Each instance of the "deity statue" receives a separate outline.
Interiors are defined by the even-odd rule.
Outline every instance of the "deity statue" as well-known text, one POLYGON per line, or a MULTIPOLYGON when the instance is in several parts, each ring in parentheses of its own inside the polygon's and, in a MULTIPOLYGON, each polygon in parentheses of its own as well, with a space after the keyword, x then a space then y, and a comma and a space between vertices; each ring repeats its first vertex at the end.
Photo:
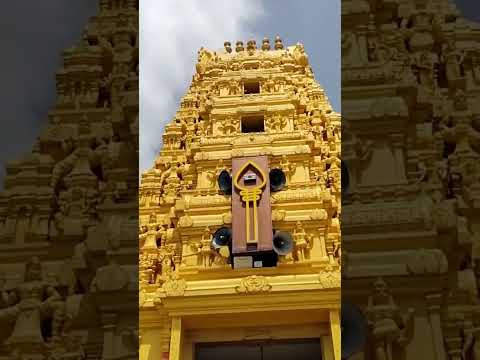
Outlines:
POLYGON ((139 284, 154 284, 158 268, 158 261, 156 253, 148 252, 141 252, 139 258, 139 284))
POLYGON ((476 327, 477 328, 471 328, 464 330, 464 335, 465 339, 462 351, 462 355, 463 355, 462 359, 480 360, 480 328, 476 327))
POLYGON ((212 264, 212 257, 214 254, 214 252, 211 245, 211 240, 212 234, 211 236, 210 228, 207 226, 204 230, 200 244, 199 251, 202 263, 202 266, 206 268, 210 267, 212 264))
POLYGON ((372 343, 373 349, 373 359, 378 360, 391 360, 402 359, 401 355, 405 347, 413 335, 413 310, 409 309, 405 320, 393 298, 388 292, 387 284, 382 278, 378 278, 374 283, 373 295, 369 296, 366 313, 373 341, 372 343))
POLYGON ((98 108, 106 108, 111 106, 111 97, 110 90, 112 78, 111 73, 107 76, 103 77, 98 86, 98 94, 96 106, 98 108))
POLYGON ((321 140, 323 137, 324 126, 325 122, 325 118, 324 114, 321 113, 321 110, 317 109, 313 109, 310 114, 310 118, 311 130, 317 140, 321 140))
POLYGON ((310 244, 303 226, 300 221, 297 221, 293 234, 293 240, 294 238, 297 260, 300 262, 305 260, 307 255, 306 253, 308 250, 310 244))
POLYGON ((208 64, 211 60, 213 58, 213 54, 209 51, 202 47, 198 52, 198 62, 196 65, 196 67, 198 74, 202 75, 206 70, 208 64))
POLYGON ((57 304, 63 300, 55 289, 50 285, 46 284, 43 280, 41 263, 37 257, 33 257, 25 266, 24 282, 19 285, 16 290, 17 301, 8 307, 0 310, 0 320, 7 321, 14 320, 15 324, 12 333, 4 344, 14 347, 27 345, 33 351, 42 349, 45 345, 45 340, 42 335, 41 328, 41 321, 45 319, 52 320, 54 327, 52 335, 58 335, 60 331, 60 317, 62 314, 57 304))
POLYGON ((263 51, 267 51, 270 50, 271 46, 270 48, 270 40, 267 38, 263 38, 262 43, 262 49, 263 51))
POLYGON ((309 60, 308 61, 308 57, 305 53, 304 47, 303 44, 297 43, 294 49, 293 54, 294 57, 299 64, 300 65, 304 67, 308 66, 309 60))
POLYGON ((332 186, 335 191, 340 191, 341 187, 341 160, 335 155, 331 156, 330 156, 324 161, 330 165, 327 171, 327 175, 329 184, 332 186))
POLYGON ((456 80, 463 75, 463 65, 465 54, 461 51, 456 49, 455 42, 453 39, 448 39, 442 46, 442 53, 441 60, 445 63, 447 79, 451 81, 456 80))
POLYGON ((229 41, 225 41, 227 42, 224 42, 224 47, 226 52, 230 54, 232 51, 231 43, 229 41))
POLYGON ((276 114, 272 117, 271 126, 271 130, 274 132, 280 132, 284 130, 287 122, 285 118, 281 115, 280 114, 276 114))
POLYGON ((271 74, 263 83, 261 88, 263 92, 268 93, 273 93, 275 90, 275 82, 272 77, 271 74))
POLYGON ((175 270, 174 256, 175 256, 175 244, 170 244, 168 245, 164 245, 159 249, 158 254, 158 262, 161 267, 161 280, 167 279, 170 274, 175 270))
POLYGON ((287 184, 290 183, 292 176, 295 171, 296 167, 295 163, 290 163, 287 158, 286 155, 282 155, 280 166, 284 172, 287 180, 287 184))
POLYGON ((243 42, 241 41, 237 41, 236 44, 236 52, 243 52, 244 50, 243 42))
POLYGON ((284 47, 283 43, 281 38, 277 35, 275 38, 275 44, 274 46, 275 50, 282 50, 284 47))
POLYGON ((230 81, 229 81, 227 85, 228 87, 228 95, 238 95, 241 91, 241 86, 239 82, 234 80, 230 81))
POLYGON ((249 40, 247 43, 247 52, 250 54, 248 55, 253 55, 256 49, 256 41, 254 40, 249 40))
POLYGON ((342 259, 341 242, 339 241, 335 241, 334 244, 333 255, 336 260, 338 265, 341 266, 342 259))
POLYGON ((235 121, 235 118, 231 116, 229 116, 221 121, 221 128, 223 132, 224 135, 228 136, 238 131, 237 121, 235 121))

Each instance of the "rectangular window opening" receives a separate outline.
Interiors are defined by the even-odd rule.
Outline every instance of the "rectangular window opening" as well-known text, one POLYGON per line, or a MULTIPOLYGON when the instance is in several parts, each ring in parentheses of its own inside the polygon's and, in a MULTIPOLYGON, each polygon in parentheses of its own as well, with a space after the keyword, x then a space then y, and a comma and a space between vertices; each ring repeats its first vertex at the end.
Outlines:
POLYGON ((263 132, 265 131, 264 122, 264 118, 263 114, 258 116, 250 116, 242 117, 241 124, 241 129, 242 133, 248 133, 263 132))
POLYGON ((259 94, 260 92, 260 85, 258 81, 254 81, 256 82, 250 82, 244 83, 244 94, 259 94))

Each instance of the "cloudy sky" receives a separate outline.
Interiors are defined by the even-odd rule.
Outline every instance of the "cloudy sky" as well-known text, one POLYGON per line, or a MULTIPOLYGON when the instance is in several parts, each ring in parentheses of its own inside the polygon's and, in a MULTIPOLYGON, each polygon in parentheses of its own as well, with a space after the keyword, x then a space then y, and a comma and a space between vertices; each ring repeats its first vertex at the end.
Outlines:
POLYGON ((264 36, 273 39, 277 34, 281 36, 285 45, 292 45, 298 42, 303 43, 310 58, 316 78, 325 89, 335 110, 340 111, 340 2, 336 0, 323 1, 311 0, 298 1, 282 0, 271 1, 259 0, 228 1, 210 0, 202 1, 152 0, 140 0, 140 103, 140 167, 142 171, 152 166, 154 159, 160 148, 162 131, 165 124, 171 121, 178 107, 180 99, 187 89, 194 71, 198 48, 203 46, 214 50, 223 48, 223 41, 230 41, 255 39, 258 45, 264 36))

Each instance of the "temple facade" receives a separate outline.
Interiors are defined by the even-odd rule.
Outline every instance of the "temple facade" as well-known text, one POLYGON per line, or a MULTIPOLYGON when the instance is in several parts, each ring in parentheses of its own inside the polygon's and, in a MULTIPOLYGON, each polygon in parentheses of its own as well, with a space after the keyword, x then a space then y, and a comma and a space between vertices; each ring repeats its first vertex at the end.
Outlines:
POLYGON ((151 169, 142 174, 139 196, 140 206, 140 359, 200 360, 221 358, 236 359, 340 359, 340 192, 340 115, 333 111, 323 90, 314 79, 308 58, 302 44, 286 47, 278 36, 272 43, 265 37, 257 47, 256 41, 225 43, 224 49, 216 51, 200 48, 195 74, 175 116, 165 127, 162 147, 151 169))
POLYGON ((63 52, 63 63, 56 75, 56 103, 48 114, 48 122, 29 153, 7 165, 4 190, 0 196, 0 360, 89 359, 138 359, 138 353, 138 245, 138 200, 138 1, 100 0, 97 15, 90 19, 79 42, 63 52))
POLYGON ((462 359, 471 360, 480 358, 480 326, 478 294, 479 264, 479 213, 480 69, 479 26, 465 20, 451 1, 445 0, 420 0, 370 1, 342 0, 342 94, 343 126, 342 160, 349 166, 350 188, 342 194, 342 218, 343 260, 342 299, 361 308, 369 325, 366 347, 351 359, 359 360, 462 359))

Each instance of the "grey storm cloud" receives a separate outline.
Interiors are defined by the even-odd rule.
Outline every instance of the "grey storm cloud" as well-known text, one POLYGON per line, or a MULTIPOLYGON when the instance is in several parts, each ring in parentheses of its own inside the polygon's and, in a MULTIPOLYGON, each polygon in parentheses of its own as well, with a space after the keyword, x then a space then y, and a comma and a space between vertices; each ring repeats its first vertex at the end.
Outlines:
POLYGON ((3 187, 3 180, 5 172, 5 164, 25 153, 30 152, 33 142, 47 122, 47 115, 55 101, 55 74, 62 62, 62 51, 78 42, 90 16, 94 15, 97 9, 98 0, 79 0, 75 1, 55 0, 34 1, 26 0, 4 2, 0 16, 0 32, 2 36, 2 55, 0 59, 1 78, 0 95, 1 112, 0 133, 0 187, 3 187))

